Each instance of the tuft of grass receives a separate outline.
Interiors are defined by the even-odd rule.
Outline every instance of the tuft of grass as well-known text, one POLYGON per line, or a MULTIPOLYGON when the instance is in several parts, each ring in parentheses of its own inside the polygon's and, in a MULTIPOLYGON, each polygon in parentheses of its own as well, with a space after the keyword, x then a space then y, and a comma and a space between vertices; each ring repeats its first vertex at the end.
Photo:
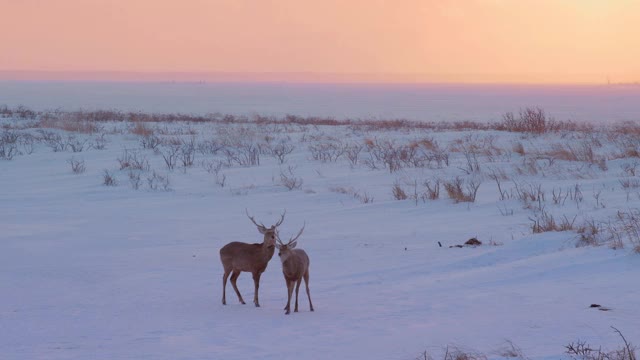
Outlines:
POLYGON ((392 193, 395 200, 405 200, 409 197, 399 183, 395 182, 392 188, 392 193))
POLYGON ((577 216, 570 220, 565 214, 560 221, 556 221, 555 217, 543 210, 533 218, 529 218, 532 222, 531 229, 534 234, 553 231, 567 231, 574 230, 574 224, 577 216))
POLYGON ((116 178, 109 170, 105 169, 103 173, 103 185, 108 186, 117 186, 118 183, 116 178))
POLYGON ((472 179, 465 183, 460 177, 456 177, 454 180, 446 182, 445 181, 443 185, 446 191, 449 198, 453 199, 455 203, 464 202, 475 202, 477 192, 481 182, 475 179, 472 179))

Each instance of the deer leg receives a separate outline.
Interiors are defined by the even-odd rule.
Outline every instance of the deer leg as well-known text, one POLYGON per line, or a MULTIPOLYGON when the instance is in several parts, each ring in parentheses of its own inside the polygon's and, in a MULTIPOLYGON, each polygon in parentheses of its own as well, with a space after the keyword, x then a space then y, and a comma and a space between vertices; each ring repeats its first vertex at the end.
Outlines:
POLYGON ((310 296, 310 292, 308 282, 309 284, 309 274, 308 270, 306 271, 304 275, 304 279, 306 288, 306 292, 308 297, 310 307, 310 311, 312 311, 313 313, 314 310, 310 296))
POLYGON ((299 290, 302 280, 302 278, 301 278, 297 280, 295 291, 295 295, 296 295, 294 312, 298 312, 298 296, 299 290))
POLYGON ((226 305, 226 286, 227 280, 230 274, 230 270, 225 269, 225 271, 223 277, 223 287, 222 304, 225 305, 226 305))
MULTIPOLYGON (((287 287, 287 293, 288 291, 289 285, 289 281, 285 278, 285 283, 287 287)), ((287 304, 284 309, 284 310, 288 310, 288 306, 290 305, 287 304)))
POLYGON ((258 296, 259 284, 261 273, 259 272, 255 272, 254 274, 253 272, 253 277, 255 289, 254 294, 254 303, 256 307, 260 307, 258 296))
POLYGON ((241 304, 245 304, 245 303, 237 287, 236 282, 236 281, 240 274, 240 271, 238 271, 234 270, 231 276, 230 280, 233 287, 236 293, 241 304))
POLYGON ((294 282, 292 281, 288 281, 287 279, 288 297, 287 305, 285 308, 286 311, 285 314, 290 314, 290 304, 293 290, 294 282))

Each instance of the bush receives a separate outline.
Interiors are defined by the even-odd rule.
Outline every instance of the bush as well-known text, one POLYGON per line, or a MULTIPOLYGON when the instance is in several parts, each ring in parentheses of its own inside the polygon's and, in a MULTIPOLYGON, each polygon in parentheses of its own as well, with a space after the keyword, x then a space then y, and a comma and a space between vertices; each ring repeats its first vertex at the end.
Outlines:
POLYGON ((593 347, 583 341, 578 340, 565 346, 567 355, 576 360, 637 360, 635 352, 635 347, 630 344, 618 329, 614 327, 612 327, 617 334, 622 338, 624 345, 616 350, 608 351, 602 349, 602 347, 593 347))
POLYGON ((293 171, 295 169, 289 166, 286 171, 281 169, 280 174, 280 184, 285 187, 289 190, 300 189, 303 183, 303 179, 296 177, 293 171))
POLYGON ((105 169, 103 175, 103 185, 108 186, 117 186, 117 182, 118 183, 116 178, 109 170, 105 169))
POLYGON ((84 160, 80 159, 76 159, 73 157, 70 159, 66 161, 71 165, 72 172, 76 174, 78 174, 83 173, 86 169, 84 160))
POLYGON ((150 190, 155 190, 153 191, 159 190, 170 191, 171 189, 170 184, 170 180, 168 175, 164 175, 159 174, 154 170, 151 175, 147 177, 147 182, 150 190))

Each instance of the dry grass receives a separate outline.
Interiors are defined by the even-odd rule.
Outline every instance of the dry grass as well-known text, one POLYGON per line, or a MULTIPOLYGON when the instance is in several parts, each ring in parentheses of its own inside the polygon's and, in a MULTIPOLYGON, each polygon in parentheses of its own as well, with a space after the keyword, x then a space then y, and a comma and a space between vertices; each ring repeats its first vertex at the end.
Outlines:
POLYGON ((79 118, 74 113, 64 113, 57 117, 51 116, 44 116, 39 119, 37 126, 41 128, 58 129, 70 132, 89 134, 99 133, 99 132, 103 131, 103 127, 98 123, 79 118))
POLYGON ((393 186, 392 189, 392 194, 394 199, 397 200, 404 200, 408 199, 408 196, 400 184, 396 182, 393 186))
POLYGON ((147 137, 154 135, 154 129, 150 126, 144 123, 140 122, 136 122, 130 129, 129 131, 133 134, 140 136, 147 137))
POLYGON ((478 189, 481 184, 480 180, 472 179, 465 182, 461 177, 457 177, 453 180, 444 182, 443 185, 447 193, 448 197, 456 203, 463 202, 475 202, 476 196, 478 189))
POLYGON ((602 226, 593 219, 590 219, 585 221, 577 228, 577 232, 579 235, 577 246, 596 246, 600 245, 601 241, 600 241, 602 230, 602 226))
POLYGON ((574 230, 574 224, 577 217, 578 216, 574 216, 571 220, 565 214, 558 222, 554 216, 543 210, 533 218, 529 218, 532 222, 531 229, 534 234, 552 231, 567 231, 574 230))
POLYGON ((351 187, 332 187, 328 189, 332 192, 343 194, 351 196, 355 199, 364 204, 367 203, 372 203, 375 198, 365 191, 363 192, 358 191, 351 187))
MULTIPOLYGON (((125 112, 109 110, 55 111, 37 112, 24 107, 10 108, 6 106, 0 108, 0 117, 14 118, 22 120, 47 119, 54 122, 63 118, 78 119, 89 122, 171 123, 176 122, 195 123, 242 124, 252 123, 260 125, 290 125, 313 126, 345 126, 366 131, 385 131, 416 130, 449 131, 490 130, 539 133, 555 131, 593 131, 593 126, 586 124, 579 124, 568 121, 557 121, 550 119, 541 108, 526 108, 521 110, 518 117, 510 113, 506 114, 501 122, 493 123, 476 122, 472 121, 438 122, 414 121, 403 119, 344 119, 338 120, 331 117, 310 116, 306 117, 291 115, 280 117, 254 115, 250 117, 216 113, 203 116, 177 113, 171 114, 164 114, 137 112, 125 112)), ((629 128, 634 131, 638 126, 633 123, 626 123, 621 125, 618 131, 622 132, 629 128)))
POLYGON ((513 144, 512 151, 513 149, 513 152, 518 154, 522 156, 525 156, 526 153, 523 144, 520 142, 516 142, 518 143, 513 144))

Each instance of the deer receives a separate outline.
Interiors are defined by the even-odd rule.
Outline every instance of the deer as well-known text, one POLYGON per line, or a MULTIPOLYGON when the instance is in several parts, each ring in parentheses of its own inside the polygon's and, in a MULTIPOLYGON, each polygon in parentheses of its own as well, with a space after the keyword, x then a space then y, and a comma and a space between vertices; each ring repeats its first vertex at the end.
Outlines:
POLYGON ((305 282, 307 296, 309 301, 310 311, 314 311, 310 295, 309 284, 309 269, 310 261, 308 256, 304 250, 295 248, 297 244, 297 240, 303 232, 305 226, 303 226, 296 236, 290 239, 285 245, 281 240, 277 231, 276 234, 276 245, 282 265, 282 269, 288 292, 288 298, 286 307, 284 308, 286 315, 290 314, 290 306, 294 283, 296 284, 295 293, 296 297, 295 302, 294 312, 298 312, 298 292, 303 278, 305 282))
POLYGON ((256 227, 260 233, 264 235, 262 243, 256 243, 252 244, 241 242, 231 242, 222 247, 219 252, 221 261, 224 269, 222 304, 226 306, 226 285, 228 277, 231 274, 230 280, 241 304, 246 304, 237 287, 236 282, 241 272, 248 272, 252 273, 255 288, 254 291, 254 303, 256 307, 260 307, 258 294, 260 278, 274 254, 275 250, 277 227, 281 225, 285 218, 286 210, 281 216, 280 220, 275 224, 268 228, 261 223, 259 225, 251 215, 245 210, 246 214, 256 227))

